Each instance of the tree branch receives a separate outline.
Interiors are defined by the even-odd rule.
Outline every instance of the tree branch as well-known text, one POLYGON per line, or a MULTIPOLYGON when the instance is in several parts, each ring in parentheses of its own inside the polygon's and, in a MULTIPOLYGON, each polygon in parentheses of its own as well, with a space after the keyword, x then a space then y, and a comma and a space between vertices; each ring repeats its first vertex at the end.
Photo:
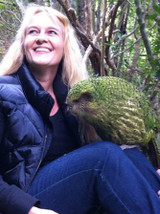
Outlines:
POLYGON ((107 2, 108 1, 104 0, 103 5, 103 10, 102 25, 102 43, 101 47, 102 45, 101 50, 101 60, 100 64, 101 66, 100 71, 100 75, 103 76, 104 74, 104 61, 105 47, 105 20, 106 12, 107 2))
POLYGON ((87 48, 90 44, 94 51, 95 51, 99 53, 100 53, 100 50, 96 47, 95 46, 86 33, 84 29, 80 24, 80 22, 79 24, 77 17, 75 20, 76 15, 73 8, 68 8, 66 4, 62 1, 64 0, 57 0, 59 3, 63 8, 69 20, 77 33, 77 34, 81 40, 84 45, 85 48, 87 48))
POLYGON ((92 25, 92 21, 91 8, 92 8, 91 5, 91 1, 89 0, 85 0, 86 4, 86 27, 87 35, 91 38, 92 38, 93 32, 92 25))
POLYGON ((151 66, 153 65, 154 58, 153 53, 151 49, 150 43, 146 32, 145 29, 145 24, 144 13, 142 9, 141 1, 139 0, 134 0, 135 2, 136 9, 136 13, 138 18, 138 22, 140 27, 140 30, 143 42, 147 53, 149 62, 150 62, 151 66))
POLYGON ((109 51, 110 47, 110 43, 112 36, 113 33, 115 20, 117 12, 119 7, 123 2, 125 0, 118 0, 118 1, 115 5, 111 10, 113 13, 112 12, 112 17, 109 30, 108 38, 106 42, 107 43, 105 51, 106 58, 105 58, 107 63, 112 70, 116 70, 116 67, 114 63, 110 58, 110 54, 109 51))

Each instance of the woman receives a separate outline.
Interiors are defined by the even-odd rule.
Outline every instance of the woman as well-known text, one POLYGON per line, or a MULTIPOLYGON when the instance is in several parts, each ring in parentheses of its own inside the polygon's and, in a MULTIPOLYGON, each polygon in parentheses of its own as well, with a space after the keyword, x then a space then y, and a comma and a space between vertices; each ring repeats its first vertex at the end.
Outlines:
POLYGON ((94 213, 99 205, 104 208, 107 212, 115 214, 138 213, 159 213, 160 209, 160 200, 157 195, 157 192, 160 188, 160 180, 158 175, 143 155, 135 148, 122 151, 119 147, 111 142, 96 142, 82 147, 78 131, 78 122, 67 110, 65 102, 68 89, 75 83, 87 77, 87 73, 82 63, 82 59, 74 33, 66 17, 57 11, 51 8, 39 6, 32 6, 27 10, 15 40, 3 60, 0 67, 1 74, 0 81, 0 209, 1 213, 10 214, 39 214, 44 213, 79 214, 94 213))

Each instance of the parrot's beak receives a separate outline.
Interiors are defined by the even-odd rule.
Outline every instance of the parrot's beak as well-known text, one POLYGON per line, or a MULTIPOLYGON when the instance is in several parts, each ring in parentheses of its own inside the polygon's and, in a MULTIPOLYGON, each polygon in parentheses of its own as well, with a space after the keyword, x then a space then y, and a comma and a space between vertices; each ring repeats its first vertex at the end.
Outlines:
POLYGON ((73 107, 73 103, 71 102, 69 98, 67 98, 65 103, 67 106, 67 111, 70 112, 71 112, 73 107))

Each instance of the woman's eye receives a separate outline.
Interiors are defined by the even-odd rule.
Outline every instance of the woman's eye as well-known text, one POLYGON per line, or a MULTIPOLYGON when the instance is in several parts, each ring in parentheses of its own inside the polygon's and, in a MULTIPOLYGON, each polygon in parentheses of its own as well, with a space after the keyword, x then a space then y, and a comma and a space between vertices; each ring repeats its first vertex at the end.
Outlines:
POLYGON ((56 35, 57 33, 57 32, 53 30, 49 30, 48 33, 51 35, 56 35))
POLYGON ((39 32, 36 30, 29 30, 28 34, 37 34, 39 32))

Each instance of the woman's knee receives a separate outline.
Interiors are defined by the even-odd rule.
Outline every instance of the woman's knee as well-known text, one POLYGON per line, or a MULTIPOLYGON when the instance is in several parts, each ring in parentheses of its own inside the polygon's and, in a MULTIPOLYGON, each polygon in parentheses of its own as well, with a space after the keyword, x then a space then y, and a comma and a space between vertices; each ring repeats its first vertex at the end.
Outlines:
POLYGON ((108 158, 113 160, 114 162, 115 156, 118 157, 124 155, 120 147, 114 143, 107 141, 102 141, 100 142, 95 142, 82 147, 77 151, 79 153, 78 156, 80 155, 83 160, 89 161, 93 162, 94 160, 95 162, 100 161, 103 163, 108 158))
POLYGON ((117 153, 121 152, 121 148, 116 144, 112 142, 106 141, 96 141, 98 142, 94 142, 82 147, 81 149, 85 151, 86 150, 87 152, 92 154, 92 152, 94 152, 98 155, 108 152, 112 152, 111 151, 115 153, 115 152, 117 153))
POLYGON ((97 142, 93 142, 91 143, 86 145, 86 147, 93 147, 103 149, 117 149, 118 148, 119 150, 119 146, 115 143, 108 141, 95 141, 97 142))

